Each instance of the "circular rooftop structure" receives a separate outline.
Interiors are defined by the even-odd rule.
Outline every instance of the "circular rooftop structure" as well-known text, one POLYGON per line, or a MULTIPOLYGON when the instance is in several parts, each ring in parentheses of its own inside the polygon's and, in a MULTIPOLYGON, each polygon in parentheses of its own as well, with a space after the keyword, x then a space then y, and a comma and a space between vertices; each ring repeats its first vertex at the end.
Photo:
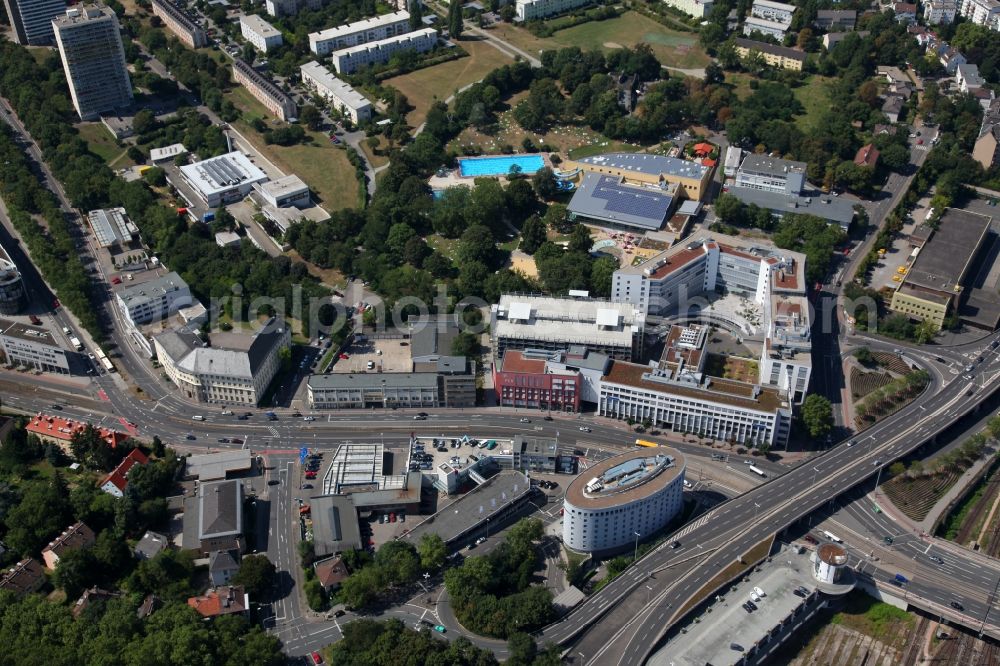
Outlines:
POLYGON ((647 537, 665 525, 681 510, 685 465, 684 456, 668 446, 631 451, 604 461, 586 470, 569 485, 564 501, 563 540, 568 547, 582 552, 604 552, 616 550, 633 543, 639 537, 647 537))
POLYGON ((823 543, 817 550, 817 556, 820 561, 828 565, 835 566, 842 566, 846 564, 848 559, 847 552, 843 546, 833 543, 823 543))
POLYGON ((841 581, 848 559, 847 551, 843 546, 832 542, 827 542, 819 545, 811 557, 814 576, 818 582, 834 585, 841 581))

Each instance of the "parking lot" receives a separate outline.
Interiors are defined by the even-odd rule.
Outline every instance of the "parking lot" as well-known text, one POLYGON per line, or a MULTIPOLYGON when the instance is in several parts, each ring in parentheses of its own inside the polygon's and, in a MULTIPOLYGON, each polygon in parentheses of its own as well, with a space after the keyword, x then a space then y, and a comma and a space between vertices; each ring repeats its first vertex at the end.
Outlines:
POLYGON ((350 346, 344 348, 331 371, 340 374, 369 372, 412 372, 412 363, 409 342, 401 339, 373 339, 363 336, 357 336, 350 346))
POLYGON ((416 444, 412 445, 409 466, 412 471, 418 470, 431 474, 436 474, 437 465, 448 464, 457 469, 462 469, 471 463, 469 456, 486 451, 485 447, 481 449, 470 444, 462 444, 460 439, 452 438, 425 436, 419 436, 416 444))

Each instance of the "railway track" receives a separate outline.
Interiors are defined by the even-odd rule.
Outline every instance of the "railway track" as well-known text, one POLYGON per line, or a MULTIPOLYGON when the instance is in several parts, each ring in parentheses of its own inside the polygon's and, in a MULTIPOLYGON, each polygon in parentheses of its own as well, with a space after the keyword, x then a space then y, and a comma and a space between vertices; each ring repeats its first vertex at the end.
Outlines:
MULTIPOLYGON (((975 536, 973 530, 982 517, 988 514, 1000 489, 1000 471, 994 470, 989 480, 985 491, 975 506, 971 508, 956 536, 955 542, 962 545, 968 544, 975 536)), ((996 539, 990 538, 990 549, 994 547, 996 539)), ((987 553, 994 556, 994 553, 987 553)))
MULTIPOLYGON (((956 627, 945 627, 949 636, 930 660, 932 664, 950 665, 1000 666, 1000 645, 988 639, 980 639, 976 635, 956 627)), ((907 650, 903 664, 919 664, 919 654, 913 655, 911 650, 907 650)))

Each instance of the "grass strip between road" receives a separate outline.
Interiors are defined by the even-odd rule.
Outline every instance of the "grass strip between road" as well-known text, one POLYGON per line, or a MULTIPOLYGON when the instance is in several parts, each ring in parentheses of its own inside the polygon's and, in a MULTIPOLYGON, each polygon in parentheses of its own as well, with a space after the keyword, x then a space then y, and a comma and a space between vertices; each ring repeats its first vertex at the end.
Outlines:
POLYGON ((686 603, 678 609, 673 618, 668 623, 668 627, 678 621, 723 586, 733 581, 765 559, 773 548, 775 536, 773 535, 754 546, 741 555, 740 559, 731 563, 692 595, 686 603))

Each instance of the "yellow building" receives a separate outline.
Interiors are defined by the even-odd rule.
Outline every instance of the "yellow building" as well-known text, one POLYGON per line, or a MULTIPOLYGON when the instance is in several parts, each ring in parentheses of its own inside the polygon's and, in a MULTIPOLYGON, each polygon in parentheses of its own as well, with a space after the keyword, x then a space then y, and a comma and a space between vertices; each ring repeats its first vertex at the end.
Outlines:
POLYGON ((919 251, 908 271, 893 295, 890 304, 892 310, 918 320, 931 321, 939 330, 950 310, 957 310, 964 290, 963 285, 990 229, 991 218, 966 211, 948 208, 940 218, 937 229, 919 251))
POLYGON ((696 162, 653 154, 615 152, 573 160, 564 161, 560 167, 565 171, 579 169, 585 172, 610 175, 621 178, 627 183, 649 186, 663 186, 664 183, 677 185, 678 193, 685 198, 699 201, 707 194, 711 180, 712 168, 696 162))
POLYGON ((759 52, 769 66, 797 71, 801 71, 806 57, 805 52, 795 49, 752 40, 737 38, 735 41, 737 54, 742 58, 748 57, 751 52, 759 52))

